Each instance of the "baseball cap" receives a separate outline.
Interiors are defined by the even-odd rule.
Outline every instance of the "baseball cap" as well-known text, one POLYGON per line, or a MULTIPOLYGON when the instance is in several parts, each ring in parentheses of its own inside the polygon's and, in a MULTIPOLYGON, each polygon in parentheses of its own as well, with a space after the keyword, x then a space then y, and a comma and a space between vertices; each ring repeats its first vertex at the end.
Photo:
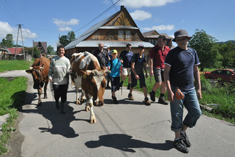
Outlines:
POLYGON ((118 53, 117 50, 113 49, 115 50, 112 50, 112 53, 118 53))
POLYGON ((138 44, 138 48, 144 48, 144 45, 140 44, 139 46, 138 44))

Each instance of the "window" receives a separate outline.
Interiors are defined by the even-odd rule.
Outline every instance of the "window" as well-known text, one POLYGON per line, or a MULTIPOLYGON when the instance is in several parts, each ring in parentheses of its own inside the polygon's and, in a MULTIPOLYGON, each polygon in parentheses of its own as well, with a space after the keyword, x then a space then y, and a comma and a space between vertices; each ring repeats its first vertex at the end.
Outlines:
POLYGON ((118 32, 118 37, 119 39, 123 39, 124 37, 124 31, 120 30, 118 32))
POLYGON ((131 31, 126 31, 126 39, 131 39, 131 31))

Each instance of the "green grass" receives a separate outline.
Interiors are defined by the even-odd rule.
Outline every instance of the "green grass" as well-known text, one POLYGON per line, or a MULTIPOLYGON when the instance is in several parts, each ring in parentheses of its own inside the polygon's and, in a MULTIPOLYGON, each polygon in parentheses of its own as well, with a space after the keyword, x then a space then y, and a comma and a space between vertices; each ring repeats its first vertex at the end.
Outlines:
POLYGON ((5 145, 6 145, 7 141, 9 138, 12 131, 14 131, 15 120, 18 116, 17 110, 23 103, 25 95, 25 92, 27 88, 27 83, 28 79, 24 77, 19 77, 8 80, 7 78, 0 78, 0 96, 1 94, 0 101, 0 115, 3 115, 8 113, 10 114, 10 118, 8 118, 7 123, 3 124, 2 127, 3 131, 2 129, 3 134, 0 137, 0 155, 6 153, 7 149, 5 145))
POLYGON ((29 69, 30 65, 31 64, 33 63, 23 60, 0 60, 0 72, 15 70, 24 70, 29 69))
MULTIPOLYGON (((206 80, 204 76, 201 76, 202 92, 202 99, 198 102, 201 104, 205 105, 210 106, 213 104, 218 104, 218 106, 213 108, 213 112, 207 115, 220 119, 222 119, 232 123, 235 123, 235 118, 234 120, 235 114, 235 83, 231 84, 220 85, 218 84, 214 86, 211 85, 207 79, 206 80)), ((150 84, 150 78, 149 76, 146 80, 146 85, 148 93, 152 90, 153 85, 155 84, 155 80, 153 76, 150 84)), ((141 91, 144 91, 139 86, 139 80, 137 85, 134 89, 141 91)), ((128 85, 128 75, 127 77, 124 81, 123 85, 126 86, 128 85)), ((160 95, 160 90, 159 88, 156 92, 156 96, 159 97, 160 95)), ((165 98, 167 101, 167 93, 166 91, 165 98)), ((209 113, 208 111, 206 112, 204 110, 204 113, 209 113)))

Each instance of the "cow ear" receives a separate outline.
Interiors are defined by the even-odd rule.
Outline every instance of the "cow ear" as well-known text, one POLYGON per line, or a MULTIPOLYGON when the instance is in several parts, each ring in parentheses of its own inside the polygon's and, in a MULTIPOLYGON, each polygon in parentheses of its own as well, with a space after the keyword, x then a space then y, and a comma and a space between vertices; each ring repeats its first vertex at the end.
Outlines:
POLYGON ((25 71, 30 74, 32 73, 32 69, 28 70, 25 71))

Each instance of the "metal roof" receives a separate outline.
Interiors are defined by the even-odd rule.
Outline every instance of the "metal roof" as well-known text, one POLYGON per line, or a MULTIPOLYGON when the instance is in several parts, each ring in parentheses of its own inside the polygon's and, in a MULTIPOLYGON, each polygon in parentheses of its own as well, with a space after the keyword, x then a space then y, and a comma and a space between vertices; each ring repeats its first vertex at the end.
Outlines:
POLYGON ((138 27, 128 26, 101 26, 103 27, 99 27, 99 29, 140 29, 138 27))
POLYGON ((126 47, 126 44, 131 44, 132 48, 137 48, 140 44, 144 45, 145 48, 150 48, 154 47, 154 45, 148 42, 142 41, 112 41, 102 40, 104 41, 100 40, 88 40, 86 41, 82 41, 75 46, 78 47, 95 47, 97 48, 99 43, 104 43, 104 45, 108 45, 112 48, 113 47, 126 47))

